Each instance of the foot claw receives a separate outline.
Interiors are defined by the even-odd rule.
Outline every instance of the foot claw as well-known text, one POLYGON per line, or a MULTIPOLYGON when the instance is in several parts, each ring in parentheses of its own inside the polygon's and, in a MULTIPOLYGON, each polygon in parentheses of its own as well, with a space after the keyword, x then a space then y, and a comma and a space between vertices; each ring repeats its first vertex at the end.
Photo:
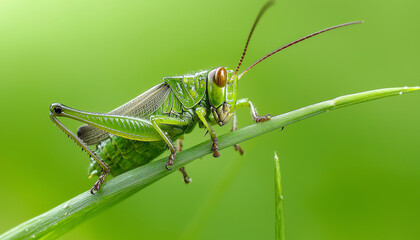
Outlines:
POLYGON ((109 169, 108 171, 103 173, 96 182, 92 188, 91 188, 90 192, 93 196, 95 193, 95 192, 99 191, 99 190, 101 186, 104 182, 109 173, 109 169))
POLYGON ((165 168, 169 171, 173 170, 170 168, 168 168, 174 164, 174 162, 176 153, 171 153, 169 157, 169 159, 165 165, 165 168))
POLYGON ((185 183, 185 184, 189 184, 192 180, 188 175, 187 172, 186 172, 184 167, 181 167, 179 170, 181 171, 183 175, 183 179, 185 183))
POLYGON ((171 167, 174 163, 174 162, 170 160, 165 164, 165 166, 166 170, 170 171, 173 169, 168 167, 171 167))
POLYGON ((96 182, 95 185, 91 188, 90 192, 93 196, 95 193, 96 192, 100 189, 100 184, 99 186, 96 182))
POLYGON ((260 122, 264 122, 270 120, 273 116, 270 114, 266 114, 264 117, 258 116, 255 118, 255 122, 259 123, 260 122))
POLYGON ((184 179, 185 184, 188 184, 192 182, 192 179, 189 177, 185 178, 184 179))
POLYGON ((234 149, 240 153, 240 155, 244 155, 244 150, 237 144, 235 144, 234 147, 234 149))
POLYGON ((167 171, 171 171, 172 169, 168 167, 173 165, 168 162, 166 164, 165 162, 165 167, 167 171))
POLYGON ((213 157, 219 157, 220 155, 219 149, 218 146, 218 141, 217 137, 213 139, 213 142, 211 150, 213 151, 213 157))
POLYGON ((218 149, 216 149, 215 151, 214 149, 213 157, 217 157, 216 158, 220 156, 220 153, 218 149))

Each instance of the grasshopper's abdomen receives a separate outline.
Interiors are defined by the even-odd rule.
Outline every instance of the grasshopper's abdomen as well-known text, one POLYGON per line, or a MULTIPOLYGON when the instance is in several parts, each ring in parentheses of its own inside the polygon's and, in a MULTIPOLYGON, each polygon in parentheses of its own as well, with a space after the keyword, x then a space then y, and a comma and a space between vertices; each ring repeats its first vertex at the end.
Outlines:
MULTIPOLYGON (((96 153, 110 166, 110 175, 116 176, 132 169, 148 163, 167 149, 166 145, 164 141, 154 141, 152 142, 136 141, 112 135, 110 137, 100 143, 97 147, 96 153)), ((102 170, 100 166, 94 161, 92 161, 89 170, 89 175, 91 176, 100 175, 102 170)))

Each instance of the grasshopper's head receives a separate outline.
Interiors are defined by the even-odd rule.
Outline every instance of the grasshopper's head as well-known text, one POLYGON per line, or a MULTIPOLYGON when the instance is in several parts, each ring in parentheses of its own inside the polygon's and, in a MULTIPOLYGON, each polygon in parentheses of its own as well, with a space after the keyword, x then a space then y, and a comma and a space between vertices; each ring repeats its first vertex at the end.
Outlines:
POLYGON ((212 70, 208 73, 207 87, 207 91, 211 108, 214 118, 219 126, 227 124, 233 115, 235 108, 237 97, 237 77, 232 77, 234 72, 232 69, 228 69, 224 67, 220 67, 212 70))

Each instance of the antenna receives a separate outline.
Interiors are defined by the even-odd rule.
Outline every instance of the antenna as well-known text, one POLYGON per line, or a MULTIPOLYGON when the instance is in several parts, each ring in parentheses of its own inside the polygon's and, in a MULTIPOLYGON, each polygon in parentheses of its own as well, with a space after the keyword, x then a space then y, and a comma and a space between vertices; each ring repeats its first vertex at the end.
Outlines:
POLYGON ((248 45, 250 41, 252 35, 256 26, 263 14, 268 8, 274 4, 274 1, 272 0, 268 2, 267 2, 260 11, 256 19, 255 20, 250 32, 247 40, 241 57, 234 73, 230 79, 233 79, 237 74, 244 58, 247 50, 248 45))
MULTIPOLYGON (((285 45, 266 55, 258 60, 241 73, 238 77, 238 79, 239 79, 248 71, 259 63, 278 52, 279 52, 285 49, 302 41, 310 38, 322 33, 335 29, 355 24, 363 23, 363 21, 354 21, 356 22, 351 22, 342 24, 328 28, 322 30, 311 34, 294 41, 285 45)), ((240 64, 239 64, 237 68, 238 71, 240 65, 240 64)), ((241 63, 243 55, 240 62, 241 63)), ((234 76, 237 72, 236 70, 234 76)), ((243 54, 244 56, 245 52, 244 50, 244 54, 243 54)), ((245 49, 246 51, 246 46, 245 49)))

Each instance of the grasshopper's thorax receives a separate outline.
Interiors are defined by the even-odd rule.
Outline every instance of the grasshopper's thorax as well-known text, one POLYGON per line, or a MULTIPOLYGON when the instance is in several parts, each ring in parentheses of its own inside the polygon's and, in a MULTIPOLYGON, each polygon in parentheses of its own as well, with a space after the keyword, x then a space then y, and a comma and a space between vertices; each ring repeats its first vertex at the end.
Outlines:
POLYGON ((177 98, 182 104, 184 108, 188 109, 192 108, 200 102, 203 98, 205 94, 206 88, 206 82, 208 70, 204 70, 206 71, 202 71, 192 74, 188 74, 181 76, 165 77, 163 80, 170 86, 173 92, 177 98))
POLYGON ((237 97, 237 84, 238 80, 237 76, 232 77, 234 72, 232 69, 221 67, 209 71, 207 79, 207 92, 211 110, 214 118, 218 125, 221 126, 227 124, 233 115, 235 109, 237 97))

